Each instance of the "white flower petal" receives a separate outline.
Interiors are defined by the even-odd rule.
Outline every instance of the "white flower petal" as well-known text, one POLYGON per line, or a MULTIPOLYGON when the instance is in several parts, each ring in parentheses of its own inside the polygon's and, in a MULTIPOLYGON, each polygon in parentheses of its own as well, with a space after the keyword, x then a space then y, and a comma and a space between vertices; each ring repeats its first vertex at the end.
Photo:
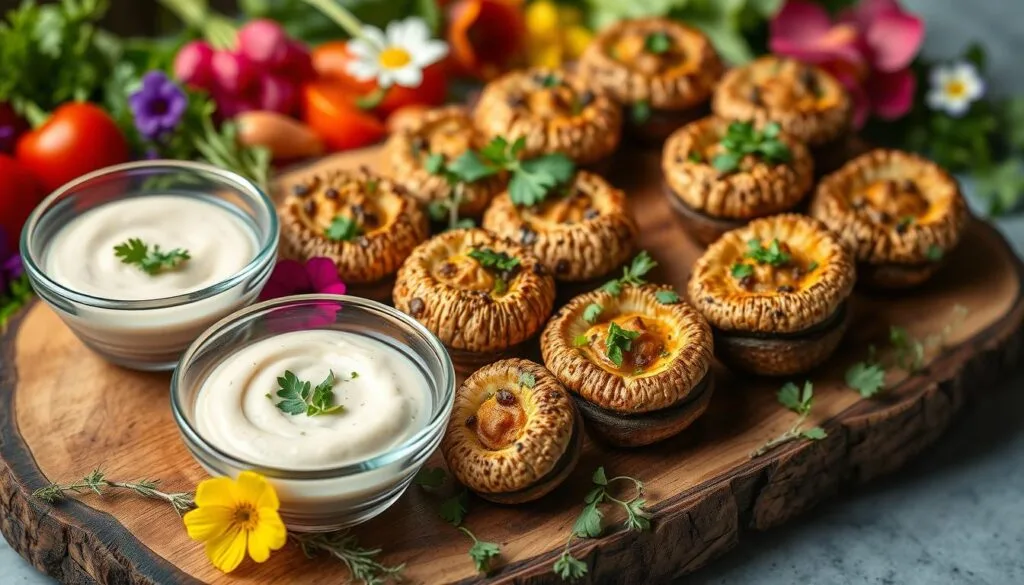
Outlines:
POLYGON ((376 45, 378 51, 387 46, 387 41, 384 33, 381 29, 371 26, 364 26, 362 30, 364 37, 371 43, 376 45))
POLYGON ((962 116, 969 109, 970 101, 962 98, 956 99, 947 99, 945 106, 946 112, 955 117, 962 116))
POLYGON ((364 60, 353 60, 346 64, 346 71, 355 78, 361 81, 366 81, 375 78, 382 73, 380 68, 377 63, 364 60))
POLYGON ((969 83, 971 80, 975 80, 979 78, 977 70, 972 63, 966 62, 958 62, 952 66, 951 70, 953 77, 965 84, 969 83))
POLYGON ((395 74, 396 70, 393 69, 381 68, 378 73, 377 82, 379 87, 385 89, 391 87, 394 83, 395 74))
POLYGON ((936 111, 945 110, 946 98, 946 93, 941 88, 933 88, 926 94, 926 103, 930 109, 936 111))
POLYGON ((929 76, 931 88, 941 89, 946 86, 952 72, 945 66, 940 65, 932 68, 929 76))
POLYGON ((967 97, 970 101, 976 101, 984 96, 986 89, 985 81, 979 78, 975 78, 971 83, 967 85, 966 93, 967 97))
POLYGON ((348 52, 353 56, 357 58, 365 58, 376 61, 381 50, 380 47, 365 40, 361 39, 353 39, 348 42, 347 47, 348 52))
POLYGON ((423 18, 411 17, 404 20, 404 36, 403 41, 408 48, 415 48, 427 42, 430 38, 430 30, 423 18))
POLYGON ((404 87, 413 88, 418 87, 422 82, 422 69, 414 65, 392 70, 396 84, 404 87))
POLYGON ((420 67, 426 67, 444 58, 448 51, 448 45, 442 41, 427 41, 416 50, 411 52, 414 63, 420 67))

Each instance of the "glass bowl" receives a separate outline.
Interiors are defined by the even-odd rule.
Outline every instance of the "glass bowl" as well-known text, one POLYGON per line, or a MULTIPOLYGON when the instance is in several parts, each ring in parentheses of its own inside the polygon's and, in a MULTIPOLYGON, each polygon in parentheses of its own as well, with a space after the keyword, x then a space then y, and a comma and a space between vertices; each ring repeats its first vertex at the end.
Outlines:
POLYGON ((171 400, 172 412, 184 442, 196 460, 210 475, 235 477, 245 469, 263 474, 275 488, 281 504, 280 515, 290 530, 306 532, 332 531, 361 523, 381 513, 398 499, 440 442, 453 406, 456 379, 452 361, 440 341, 417 321, 396 309, 368 299, 338 295, 297 295, 258 303, 221 320, 200 336, 183 356, 171 379, 171 400), (244 460, 212 445, 200 434, 195 416, 197 395, 208 377, 228 356, 254 343, 289 331, 330 330, 357 333, 387 344, 409 359, 424 376, 429 390, 429 416, 421 428, 399 444, 380 454, 335 467, 299 470, 269 467, 244 460))
POLYGON ((62 319, 84 344, 109 361, 125 367, 141 370, 171 370, 184 351, 201 332, 218 320, 255 300, 273 269, 277 253, 279 226, 273 202, 255 184, 239 175, 210 165, 184 161, 157 160, 129 163, 105 168, 85 175, 63 186, 43 200, 30 215, 22 231, 20 249, 25 270, 35 291, 62 319), (154 195, 179 195, 212 203, 226 209, 242 220, 255 236, 256 254, 242 269, 224 280, 187 294, 142 300, 121 300, 98 297, 74 290, 50 277, 45 268, 50 246, 63 226, 90 210, 111 202, 154 195))

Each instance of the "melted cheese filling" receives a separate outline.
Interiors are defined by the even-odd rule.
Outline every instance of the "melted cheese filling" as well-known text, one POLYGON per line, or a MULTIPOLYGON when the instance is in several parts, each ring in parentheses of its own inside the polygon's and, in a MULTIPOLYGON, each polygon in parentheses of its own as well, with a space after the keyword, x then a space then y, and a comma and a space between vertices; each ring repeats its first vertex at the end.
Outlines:
POLYGON ((841 97, 837 88, 827 86, 815 71, 797 63, 786 60, 762 63, 752 69, 749 81, 749 101, 761 104, 771 109, 788 110, 813 111, 828 109, 837 105, 841 97))
POLYGON ((581 222, 596 217, 600 214, 599 210, 594 206, 594 202, 591 196, 577 191, 574 195, 548 200, 542 203, 537 207, 522 211, 523 218, 529 222, 533 228, 543 230, 554 228, 563 225, 569 225, 581 222))
POLYGON ((457 254, 438 264, 433 269, 433 275, 438 281, 462 290, 490 292, 495 288, 496 280, 494 275, 473 258, 465 254, 457 254))
POLYGON ((473 146, 473 130, 461 120, 456 118, 447 118, 438 121, 426 127, 423 132, 423 136, 430 153, 443 154, 447 159, 452 160, 463 154, 473 146))
POLYGON ((501 388, 492 396, 483 402, 478 408, 475 416, 474 429, 481 444, 488 449, 495 451, 505 449, 515 443, 527 421, 527 414, 522 405, 520 397, 512 390, 501 388))
POLYGON ((635 313, 628 313, 617 316, 609 321, 593 325, 585 333, 588 343, 581 348, 585 355, 592 361, 607 371, 624 376, 643 376, 655 374, 667 368, 673 357, 681 348, 682 339, 679 332, 660 320, 649 316, 635 313), (617 366, 608 355, 607 346, 608 332, 612 322, 626 330, 641 333, 631 343, 630 349, 623 351, 622 366, 617 366))
POLYGON ((360 235, 368 235, 386 230, 394 221, 402 202, 392 195, 381 195, 375 192, 371 194, 367 192, 364 183, 348 183, 341 187, 327 187, 295 203, 306 226, 319 233, 324 233, 339 216, 355 221, 360 235))
POLYGON ((851 205, 876 224, 904 226, 910 223, 929 221, 932 207, 915 182, 909 179, 886 179, 873 182, 860 192, 851 198, 851 205))
POLYGON ((568 117, 576 115, 581 111, 583 106, 580 102, 576 92, 570 87, 564 84, 560 84, 554 87, 547 87, 538 89, 526 95, 525 100, 525 105, 533 115, 543 119, 548 119, 568 117))
POLYGON ((646 38, 649 33, 636 31, 624 34, 612 45, 610 55, 617 61, 627 65, 639 72, 650 75, 682 74, 691 72, 695 67, 695 63, 688 59, 687 53, 670 34, 669 37, 671 45, 664 53, 656 54, 646 50, 646 38))

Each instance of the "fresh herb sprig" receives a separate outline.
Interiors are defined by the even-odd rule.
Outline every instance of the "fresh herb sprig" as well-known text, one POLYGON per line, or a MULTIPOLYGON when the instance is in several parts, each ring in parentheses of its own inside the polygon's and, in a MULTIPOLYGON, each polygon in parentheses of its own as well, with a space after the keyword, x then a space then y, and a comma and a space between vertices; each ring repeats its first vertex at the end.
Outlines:
POLYGON ((521 268, 521 262, 519 258, 510 255, 505 252, 499 252, 489 248, 475 248, 469 251, 467 255, 477 261, 482 267, 495 275, 494 292, 500 294, 506 292, 509 284, 521 268))
POLYGON ((130 238, 126 242, 119 244, 114 247, 115 256, 121 259, 122 263, 136 266, 151 276, 176 269, 192 258, 186 249, 177 248, 164 252, 156 245, 151 247, 139 238, 130 238))
POLYGON ((558 187, 570 181, 575 173, 575 165, 565 154, 553 153, 520 161, 520 155, 525 146, 525 138, 520 137, 511 144, 503 137, 496 137, 478 151, 469 150, 455 161, 458 165, 450 166, 449 170, 461 181, 470 182, 505 172, 510 173, 509 196, 514 205, 527 207, 537 205, 558 187))
POLYGON ((665 31, 655 31, 646 35, 644 41, 644 48, 647 52, 660 55, 670 50, 672 46, 672 39, 665 31))
POLYGON ((450 189, 448 198, 444 200, 436 200, 428 204, 427 210, 432 220, 438 222, 447 221, 447 230, 475 227, 475 223, 472 219, 459 217, 459 209, 465 197, 465 186, 492 175, 488 174, 480 174, 473 171, 472 155, 468 151, 449 163, 442 153, 429 153, 424 162, 424 167, 429 173, 443 177, 448 184, 450 189))
POLYGON ((712 158, 711 163, 714 168, 724 174, 731 173, 737 171, 744 156, 754 155, 771 164, 781 164, 791 161, 792 153, 786 143, 780 139, 780 126, 774 122, 767 123, 762 130, 757 130, 752 122, 731 122, 721 142, 724 152, 718 154, 712 158))
POLYGON ((827 433, 820 425, 807 429, 802 429, 803 424, 811 414, 813 403, 813 384, 809 381, 805 381, 802 389, 792 382, 788 382, 777 392, 777 400, 784 407, 798 415, 797 419, 790 429, 777 437, 770 440, 750 454, 751 458, 760 457, 779 445, 802 438, 810 440, 820 440, 827 437, 827 433))
POLYGON ((182 515, 195 507, 194 496, 191 492, 165 492, 158 489, 159 480, 153 479, 142 479, 124 482, 108 480, 102 470, 94 469, 90 474, 76 481, 68 483, 54 483, 34 491, 33 496, 49 503, 53 503, 66 499, 69 493, 81 494, 89 491, 101 496, 108 489, 128 490, 147 498, 161 500, 169 503, 178 514, 182 515))
MULTIPOLYGON (((315 387, 308 381, 300 380, 291 370, 286 370, 283 376, 276 378, 280 387, 276 392, 276 396, 282 399, 274 405, 281 411, 291 415, 299 415, 304 414, 310 417, 314 416, 330 414, 343 410, 343 406, 334 404, 334 394, 333 389, 337 381, 334 372, 330 371, 327 377, 315 387)), ((359 376, 356 372, 352 372, 350 380, 359 376)), ((267 398, 273 400, 273 396, 268 393, 267 398)))
POLYGON ((325 229, 324 234, 327 239, 333 241, 352 241, 362 233, 358 222, 353 219, 343 215, 336 215, 333 219, 330 225, 325 229))
POLYGON ((791 254, 784 249, 780 241, 776 238, 772 239, 766 247, 760 238, 753 238, 747 241, 748 249, 745 257, 751 259, 760 264, 767 264, 773 266, 781 266, 789 263, 792 259, 791 254))
MULTIPOLYGON (((469 493, 467 489, 461 488, 453 495, 442 501, 438 510, 439 516, 446 522, 452 525, 471 539, 473 543, 467 552, 478 572, 485 574, 490 571, 492 561, 501 555, 500 545, 492 542, 480 540, 470 529, 463 525, 469 510, 469 493)), ((423 468, 414 479, 414 483, 431 492, 435 492, 444 485, 447 479, 447 475, 443 468, 423 468)), ((522 372, 519 379, 520 384, 532 388, 536 380, 527 372, 522 372)))
POLYGON ((296 542, 304 554, 309 558, 315 557, 317 553, 325 553, 338 559, 348 568, 352 580, 367 585, 382 585, 387 582, 401 582, 405 564, 393 565, 385 565, 375 558, 383 551, 378 548, 370 549, 360 546, 357 538, 346 531, 327 533, 289 533, 290 538, 296 542))
POLYGON ((623 476, 608 478, 603 467, 599 467, 592 476, 593 487, 585 496, 583 509, 577 518, 562 553, 553 565, 553 571, 564 581, 575 581, 585 576, 587 572, 587 565, 572 555, 570 546, 575 538, 599 538, 604 530, 604 513, 601 506, 606 502, 618 505, 626 514, 624 526, 627 530, 643 532, 650 530, 650 514, 644 507, 647 502, 643 499, 644 487, 643 482, 633 477, 623 476), (609 493, 609 489, 615 482, 626 482, 633 484, 634 492, 630 499, 619 499, 609 493))
POLYGON ((623 275, 619 278, 607 282, 599 289, 616 297, 620 295, 622 291, 622 287, 627 285, 640 286, 647 282, 644 278, 648 272, 658 265, 656 261, 654 261, 646 250, 643 250, 637 254, 629 265, 623 268, 623 275))
POLYGON ((617 367, 621 367, 624 361, 624 352, 630 351, 634 340, 640 336, 640 332, 622 328, 612 320, 609 327, 606 339, 606 355, 617 367))

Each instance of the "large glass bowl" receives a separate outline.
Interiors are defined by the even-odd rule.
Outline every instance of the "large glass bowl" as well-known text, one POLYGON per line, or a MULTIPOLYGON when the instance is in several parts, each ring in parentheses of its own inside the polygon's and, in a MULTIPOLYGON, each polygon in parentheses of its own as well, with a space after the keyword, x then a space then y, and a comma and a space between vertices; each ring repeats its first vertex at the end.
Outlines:
POLYGON ((255 300, 273 269, 277 253, 279 226, 273 202, 255 184, 239 175, 210 165, 184 161, 157 160, 129 163, 105 168, 83 176, 63 186, 42 201, 31 214, 23 228, 20 247, 24 268, 35 291, 63 320, 84 344, 109 361, 129 368, 143 370, 171 370, 190 343, 211 324, 255 300), (111 202, 153 195, 179 195, 213 203, 230 211, 252 230, 257 243, 255 256, 241 270, 222 281, 194 292, 161 298, 141 300, 121 300, 102 298, 79 292, 52 279, 46 272, 46 259, 55 236, 68 222, 95 208, 111 202))
POLYGON ((211 475, 235 477, 243 470, 252 470, 264 475, 276 489, 281 505, 280 514, 290 530, 311 532, 336 530, 363 522, 381 513, 398 499, 440 442, 453 406, 456 377, 450 357, 438 339, 418 322, 398 310, 368 299, 337 295, 298 295, 259 303, 235 313, 212 326, 186 351, 172 377, 171 390, 172 411, 184 442, 198 463, 211 475), (408 358, 422 373, 429 389, 430 415, 422 427, 400 444, 376 456, 331 468, 298 470, 268 467, 243 460, 210 444, 199 431, 195 416, 197 395, 207 378, 232 353, 262 340, 287 332, 313 329, 343 331, 371 337, 392 347, 408 358))

